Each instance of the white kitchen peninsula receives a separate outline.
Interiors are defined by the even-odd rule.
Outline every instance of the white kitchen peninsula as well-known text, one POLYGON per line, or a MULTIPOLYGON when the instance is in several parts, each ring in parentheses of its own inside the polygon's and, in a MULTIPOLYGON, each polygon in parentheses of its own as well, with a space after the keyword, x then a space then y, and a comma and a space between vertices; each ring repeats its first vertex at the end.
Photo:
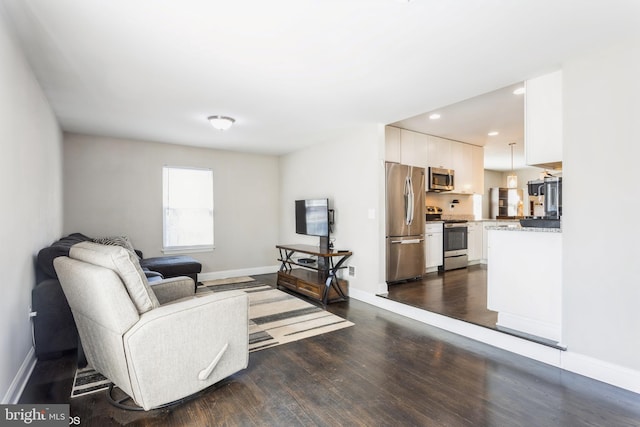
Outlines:
POLYGON ((488 231, 488 249, 487 300, 488 309, 498 312, 497 326, 548 340, 562 347, 561 331, 562 261, 562 234, 560 229, 548 228, 522 228, 490 227, 488 231))

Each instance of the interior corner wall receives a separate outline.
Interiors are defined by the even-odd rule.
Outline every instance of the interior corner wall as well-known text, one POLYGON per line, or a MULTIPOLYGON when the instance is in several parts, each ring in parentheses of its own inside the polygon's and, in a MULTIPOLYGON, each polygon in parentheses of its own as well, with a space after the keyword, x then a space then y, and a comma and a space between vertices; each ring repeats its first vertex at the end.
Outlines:
POLYGON ((0 268, 2 272, 0 308, 0 397, 3 403, 11 403, 21 391, 16 383, 32 349, 32 335, 28 312, 31 305, 31 291, 35 284, 35 257, 40 249, 59 237, 62 229, 62 137, 55 117, 38 83, 6 25, 6 17, 0 5, 0 199, 2 203, 0 218, 2 225, 2 244, 0 248, 0 268))
POLYGON ((277 230, 279 202, 278 157, 217 150, 162 143, 64 133, 64 179, 65 197, 64 234, 79 232, 91 237, 128 235, 135 247, 143 251, 145 257, 163 256, 162 181, 162 166, 212 168, 214 177, 214 251, 187 254, 203 263, 202 272, 207 273, 277 266, 275 246, 278 234, 277 230))
POLYGON ((638 119, 640 115, 640 43, 637 38, 625 44, 616 45, 569 61, 563 65, 564 140, 563 157, 563 334, 569 351, 610 364, 640 372, 640 309, 640 264, 638 260, 638 224, 637 207, 639 193, 637 175, 640 152, 638 119), (603 177, 603 172, 612 174, 613 180, 603 177), (610 203, 601 205, 603 199, 610 203))
POLYGON ((384 127, 380 125, 369 125, 354 129, 349 129, 326 141, 281 157, 280 164, 281 199, 280 236, 279 243, 318 245, 319 238, 295 234, 294 200, 329 197, 331 208, 335 209, 335 224, 332 236, 336 249, 349 249, 354 255, 347 261, 348 265, 356 267, 356 277, 349 277, 349 287, 373 294, 377 294, 384 279, 384 237, 381 232, 384 216, 384 193, 380 198, 380 189, 384 190, 384 163, 381 155, 384 144, 384 127))

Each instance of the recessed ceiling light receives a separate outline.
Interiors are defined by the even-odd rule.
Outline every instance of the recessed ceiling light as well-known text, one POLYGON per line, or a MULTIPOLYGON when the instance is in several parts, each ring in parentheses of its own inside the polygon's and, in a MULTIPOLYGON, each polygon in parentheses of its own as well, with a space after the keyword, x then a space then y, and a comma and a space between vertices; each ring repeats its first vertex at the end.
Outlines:
POLYGON ((213 116, 207 117, 210 123, 215 129, 222 130, 227 130, 232 126, 235 121, 236 120, 230 117, 226 116, 215 115, 217 116, 213 116))
POLYGON ((518 95, 524 94, 525 92, 525 88, 523 87, 519 87, 513 91, 513 94, 518 95))
POLYGON ((440 119, 441 117, 441 115, 437 113, 434 113, 429 116, 429 119, 434 120, 440 119))
POLYGON ((488 133, 488 136, 496 136, 500 133, 496 131, 492 131, 488 133))

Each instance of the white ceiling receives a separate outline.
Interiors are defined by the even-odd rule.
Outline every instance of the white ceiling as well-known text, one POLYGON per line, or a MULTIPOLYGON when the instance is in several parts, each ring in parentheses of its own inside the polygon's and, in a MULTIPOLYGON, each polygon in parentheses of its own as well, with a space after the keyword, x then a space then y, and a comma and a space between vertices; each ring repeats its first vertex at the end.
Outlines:
POLYGON ((518 88, 524 88, 524 83, 518 83, 447 106, 396 122, 393 126, 442 137, 484 147, 485 151, 485 169, 502 171, 511 169, 512 165, 511 148, 509 144, 514 143, 513 150, 513 168, 517 169, 525 166, 524 149, 524 94, 517 95, 512 92, 518 88), (440 119, 433 120, 429 117, 435 113, 440 114, 440 119), (494 136, 489 136, 488 132, 499 132, 494 136))
POLYGON ((178 0, 0 0, 0 16, 5 14, 64 130, 76 132, 270 154, 286 153, 323 140, 348 127, 372 123, 390 124, 558 69, 566 58, 622 38, 639 37, 640 0, 415 0, 409 3, 396 0, 178 0), (205 117, 217 114, 233 116, 237 122, 228 132, 215 131, 205 117))

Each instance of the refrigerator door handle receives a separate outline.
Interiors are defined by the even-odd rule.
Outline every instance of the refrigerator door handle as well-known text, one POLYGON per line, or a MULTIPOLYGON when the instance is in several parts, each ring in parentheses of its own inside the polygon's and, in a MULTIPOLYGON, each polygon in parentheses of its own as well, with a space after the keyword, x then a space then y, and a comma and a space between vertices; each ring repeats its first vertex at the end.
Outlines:
POLYGON ((414 196, 412 180, 410 175, 407 175, 405 179, 404 197, 405 199, 405 222, 407 225, 411 225, 413 220, 414 210, 414 196))
POLYGON ((394 244, 413 244, 420 243, 424 241, 424 239, 408 239, 404 240, 392 240, 391 243, 394 244))

